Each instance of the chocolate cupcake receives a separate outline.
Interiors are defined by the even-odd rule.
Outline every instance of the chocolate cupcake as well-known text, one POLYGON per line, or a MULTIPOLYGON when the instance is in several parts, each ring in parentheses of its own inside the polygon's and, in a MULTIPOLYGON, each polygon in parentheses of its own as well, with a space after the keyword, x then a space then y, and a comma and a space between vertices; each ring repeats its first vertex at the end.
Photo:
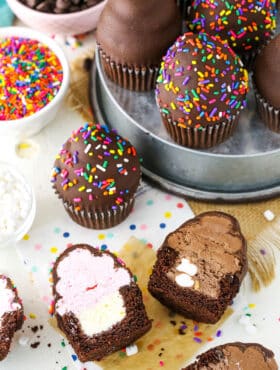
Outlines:
POLYGON ((161 59, 167 49, 176 39, 181 32, 182 23, 180 13, 174 0, 151 0, 147 1, 139 0, 108 0, 98 23, 96 37, 104 71, 108 77, 119 85, 130 90, 141 91, 145 91, 154 89, 161 59))
POLYGON ((100 360, 105 356, 122 349, 129 345, 150 330, 152 321, 148 319, 142 298, 142 294, 131 273, 115 256, 108 252, 102 252, 88 245, 80 244, 71 247, 65 250, 56 261, 52 272, 54 284, 53 289, 55 300, 55 315, 60 329, 64 332, 80 360, 84 361, 100 360))
POLYGON ((66 211, 74 221, 83 226, 95 229, 103 229, 115 226, 121 222, 129 215, 134 203, 134 196, 139 183, 141 174, 139 160, 135 148, 126 140, 121 137, 115 132, 110 130, 106 127, 87 122, 84 126, 73 132, 60 151, 55 161, 51 180, 56 193, 62 200, 66 211))
POLYGON ((246 106, 246 96, 248 89, 248 72, 244 69, 240 59, 226 43, 211 36, 203 34, 184 33, 169 49, 163 59, 157 83, 156 96, 163 122, 169 134, 174 141, 181 145, 193 148, 208 148, 216 145, 227 139, 233 132, 237 124, 240 111, 246 106))
POLYGON ((21 329, 24 319, 23 307, 20 299, 18 295, 17 291, 12 282, 7 276, 0 274, 0 362, 8 355, 13 337, 16 331, 21 329))
POLYGON ((262 50, 256 59, 254 70, 253 79, 255 87, 255 93, 257 105, 260 116, 267 127, 274 132, 280 132, 280 96, 279 92, 280 80, 280 33, 264 48, 262 50))
POLYGON ((233 369, 246 370, 277 370, 278 368, 277 364, 274 358, 274 353, 270 350, 257 343, 248 343, 234 342, 215 347, 200 355, 198 357, 196 362, 181 370, 203 370, 210 369, 229 370, 233 369))
POLYGON ((157 253, 157 259, 148 283, 149 292, 164 305, 192 320, 214 324, 219 320, 239 290, 242 281, 246 273, 247 269, 246 242, 241 232, 238 221, 230 215, 220 212, 206 212, 188 221, 167 236, 157 253))
POLYGON ((251 66, 256 55, 257 50, 271 38, 276 28, 276 5, 275 0, 269 0, 261 2, 250 0, 217 0, 213 1, 209 0, 193 0, 189 28, 193 31, 207 33, 227 41, 232 48, 242 59, 245 64, 248 68, 251 66))

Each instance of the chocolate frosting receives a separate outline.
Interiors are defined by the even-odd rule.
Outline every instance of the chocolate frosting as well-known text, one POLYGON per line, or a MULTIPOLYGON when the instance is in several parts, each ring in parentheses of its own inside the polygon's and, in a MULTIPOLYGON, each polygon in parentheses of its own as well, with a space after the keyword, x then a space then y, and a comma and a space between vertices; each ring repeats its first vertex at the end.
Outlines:
POLYGON ((192 277, 194 281, 193 289, 209 297, 216 298, 220 295, 220 284, 222 279, 228 275, 239 277, 241 281, 246 270, 246 245, 245 240, 240 230, 237 220, 231 216, 220 212, 210 212, 204 213, 180 226, 177 230, 169 235, 166 241, 167 245, 178 252, 178 256, 175 265, 168 275, 173 281, 179 273, 176 269, 184 257, 197 267, 197 271, 196 275, 192 277))
POLYGON ((174 0, 150 0, 146 1, 142 0, 108 0, 99 20, 97 27, 96 39, 102 50, 116 63, 135 66, 152 66, 159 65, 162 57, 167 49, 181 32, 181 16, 174 0))
POLYGON ((239 57, 231 50, 226 42, 223 43, 215 38, 204 34, 194 34, 189 32, 178 38, 174 45, 170 47, 166 55, 163 59, 156 89, 157 101, 162 115, 166 116, 171 118, 174 124, 181 128, 192 127, 198 128, 205 127, 230 120, 246 105, 246 94, 248 90, 248 73, 243 67, 239 57))
POLYGON ((277 35, 266 47, 262 49, 261 53, 257 57, 255 62, 254 73, 254 79, 257 89, 264 99, 266 99, 275 109, 280 109, 280 96, 279 92, 280 80, 280 35, 277 35))
POLYGON ((232 48, 238 53, 243 53, 252 50, 262 44, 271 37, 271 31, 275 29, 276 25, 275 13, 276 11, 275 0, 269 0, 264 2, 260 2, 248 0, 194 0, 192 4, 192 9, 191 20, 189 24, 189 28, 197 32, 204 32, 215 36, 219 36, 222 40, 227 40, 232 48))
POLYGON ((253 343, 244 343, 237 342, 233 343, 230 343, 213 348, 199 356, 197 362, 184 369, 187 370, 250 370, 254 369, 269 370, 277 370, 278 368, 276 361, 275 361, 273 352, 259 344, 253 343))
POLYGON ((54 188, 60 197, 67 203, 74 206, 79 210, 103 209, 107 206, 113 209, 132 197, 136 191, 140 180, 140 166, 138 157, 135 148, 127 141, 114 132, 97 124, 88 123, 72 133, 72 135, 63 146, 58 155, 54 165, 52 176, 52 180, 54 188))

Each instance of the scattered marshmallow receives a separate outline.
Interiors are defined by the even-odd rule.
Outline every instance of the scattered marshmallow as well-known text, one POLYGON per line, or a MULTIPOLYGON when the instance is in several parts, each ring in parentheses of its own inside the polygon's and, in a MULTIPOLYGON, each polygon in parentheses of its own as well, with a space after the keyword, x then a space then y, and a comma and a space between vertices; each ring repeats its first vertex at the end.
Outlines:
POLYGON ((126 347, 126 354, 127 356, 131 356, 137 354, 138 352, 138 348, 136 344, 132 344, 132 345, 126 347))
POLYGON ((29 341, 29 337, 25 336, 21 336, 18 341, 21 346, 25 346, 27 345, 29 341))
POLYGON ((267 221, 273 221, 275 217, 274 213, 270 210, 266 210, 263 214, 267 221))

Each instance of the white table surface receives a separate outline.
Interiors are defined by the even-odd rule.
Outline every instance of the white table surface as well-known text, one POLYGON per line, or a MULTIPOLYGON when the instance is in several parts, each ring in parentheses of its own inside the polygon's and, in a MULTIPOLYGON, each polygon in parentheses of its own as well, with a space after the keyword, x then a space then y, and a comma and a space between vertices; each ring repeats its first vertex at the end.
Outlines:
MULTIPOLYGON (((51 299, 49 271, 55 258, 64 250, 68 243, 78 243, 85 242, 95 246, 106 244, 110 250, 118 250, 132 235, 153 244, 155 248, 159 247, 165 236, 183 222, 192 217, 192 213, 185 200, 143 185, 136 201, 135 210, 124 223, 112 229, 101 231, 87 230, 74 223, 66 214, 61 203, 54 194, 50 182, 50 175, 55 156, 63 142, 68 138, 72 130, 83 124, 83 119, 64 104, 55 120, 36 136, 26 141, 33 149, 25 151, 18 155, 17 142, 4 140, 0 147, 1 159, 16 165, 28 178, 35 190, 37 205, 35 221, 26 239, 18 242, 17 246, 0 250, 0 272, 8 274, 15 281, 24 304, 26 319, 22 330, 16 333, 12 346, 12 350, 7 359, 0 363, 0 370, 51 370, 98 369, 98 366, 91 364, 80 364, 69 345, 49 324, 48 305, 51 299), (32 348, 30 344, 37 345, 37 348, 32 348), (34 333, 36 325, 40 328, 34 333)), ((221 336, 212 342, 205 345, 198 344, 198 353, 216 345, 231 341, 258 342, 272 349, 280 365, 280 272, 278 264, 276 280, 269 287, 256 294, 251 291, 250 280, 247 276, 233 305, 234 313, 225 323, 221 329, 221 336), (246 326, 240 322, 240 317, 250 314, 250 323, 246 326)), ((87 49, 94 39, 91 35, 82 47, 72 51, 70 47, 63 45, 70 59, 87 49)))

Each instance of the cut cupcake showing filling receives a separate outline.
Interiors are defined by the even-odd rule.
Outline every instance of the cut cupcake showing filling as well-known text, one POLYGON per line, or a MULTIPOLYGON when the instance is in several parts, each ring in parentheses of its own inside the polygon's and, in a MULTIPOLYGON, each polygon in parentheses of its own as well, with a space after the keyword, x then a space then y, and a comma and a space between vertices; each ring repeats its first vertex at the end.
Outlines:
POLYGON ((237 342, 233 343, 230 343, 215 347, 202 354, 198 357, 196 362, 181 370, 206 370, 210 369, 217 370, 268 370, 277 370, 278 367, 274 358, 274 353, 268 349, 259 344, 253 343, 244 343, 237 342))
POLYGON ((21 329, 24 320, 23 307, 20 299, 18 296, 17 292, 10 279, 4 275, 0 275, 0 361, 4 359, 8 354, 14 334, 17 330, 21 329))
POLYGON ((200 215, 182 225, 176 230, 167 236, 157 255, 157 260, 153 268, 148 287, 152 295, 165 305, 188 318, 207 323, 214 323, 218 321, 238 291, 242 280, 247 270, 246 243, 235 218, 227 214, 219 212, 209 212, 200 215))
POLYGON ((126 347, 148 331, 151 326, 151 322, 147 317, 140 290, 134 281, 131 272, 125 267, 109 252, 102 252, 88 245, 75 245, 63 252, 56 262, 53 270, 55 303, 55 314, 60 328, 66 335, 81 361, 98 360, 109 354, 126 347))

